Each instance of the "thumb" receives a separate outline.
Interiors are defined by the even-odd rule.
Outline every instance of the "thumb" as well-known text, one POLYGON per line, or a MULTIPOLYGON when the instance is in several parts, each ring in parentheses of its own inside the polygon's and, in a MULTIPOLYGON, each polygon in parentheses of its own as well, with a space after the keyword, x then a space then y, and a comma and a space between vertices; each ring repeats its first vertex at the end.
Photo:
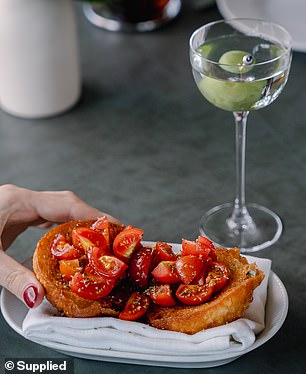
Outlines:
POLYGON ((23 302, 30 308, 34 308, 38 306, 41 302, 44 296, 44 289, 36 278, 33 272, 28 269, 24 266, 19 263, 9 256, 2 250, 0 250, 0 285, 7 289, 23 302))

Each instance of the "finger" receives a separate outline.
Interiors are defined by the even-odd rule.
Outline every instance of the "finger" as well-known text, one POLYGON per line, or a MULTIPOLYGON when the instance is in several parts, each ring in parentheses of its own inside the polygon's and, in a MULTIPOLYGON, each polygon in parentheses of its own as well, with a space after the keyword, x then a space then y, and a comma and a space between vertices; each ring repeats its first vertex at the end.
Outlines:
MULTIPOLYGON (((13 225, 20 223, 31 225, 38 225, 46 221, 54 223, 60 223, 70 220, 85 219, 95 219, 102 216, 106 216, 111 221, 120 224, 121 222, 114 217, 87 204, 74 193, 70 191, 34 191, 12 185, 2 185, 0 189, 2 200, 5 204, 2 210, 6 213, 6 219, 1 220, 13 225)), ((0 226, 1 229, 1 221, 0 226)))
POLYGON ((116 223, 121 224, 119 220, 112 216, 89 205, 79 198, 77 195, 70 191, 60 191, 54 192, 44 191, 42 192, 32 191, 32 197, 31 202, 39 216, 50 222, 64 222, 69 220, 88 219, 95 219, 102 216, 106 216, 109 221, 116 223))
POLYGON ((38 306, 41 302, 44 296, 44 289, 35 277, 34 273, 19 263, 9 256, 2 250, 0 250, 0 285, 7 289, 12 293, 19 299, 24 302, 26 306, 30 308, 34 308, 38 306))

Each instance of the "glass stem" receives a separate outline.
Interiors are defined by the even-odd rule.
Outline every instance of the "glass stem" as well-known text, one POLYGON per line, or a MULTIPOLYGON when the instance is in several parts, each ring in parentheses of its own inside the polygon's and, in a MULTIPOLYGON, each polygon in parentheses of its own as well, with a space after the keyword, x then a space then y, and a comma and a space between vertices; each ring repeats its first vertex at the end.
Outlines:
POLYGON ((235 123, 236 145, 236 194, 235 198, 233 211, 231 217, 226 221, 230 229, 241 232, 252 227, 254 227, 254 223, 248 211, 246 206, 245 195, 245 160, 246 138, 246 130, 247 118, 249 113, 250 112, 246 111, 241 112, 234 112, 235 123))

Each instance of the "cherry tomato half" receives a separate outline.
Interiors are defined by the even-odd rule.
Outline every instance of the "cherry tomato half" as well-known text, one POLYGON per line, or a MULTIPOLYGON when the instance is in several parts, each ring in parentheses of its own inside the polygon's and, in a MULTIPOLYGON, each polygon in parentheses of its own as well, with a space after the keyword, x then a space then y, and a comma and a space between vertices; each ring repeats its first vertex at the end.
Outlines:
POLYGON ((103 249, 95 247, 90 251, 89 263, 96 273, 106 277, 123 277, 128 266, 122 261, 118 258, 114 256, 105 253, 103 249))
POLYGON ((71 290, 79 296, 91 300, 96 300, 105 296, 109 294, 113 290, 116 281, 112 278, 107 278, 92 274, 81 274, 79 271, 72 276, 70 283, 71 290))
POLYGON ((203 270, 204 266, 204 262, 198 257, 193 255, 187 255, 179 258, 176 262, 176 268, 181 280, 184 284, 190 284, 196 277, 200 275, 203 270))
POLYGON ((176 261, 161 261, 154 269, 152 272, 153 277, 158 281, 162 283, 167 283, 171 284, 179 282, 180 279, 176 269, 176 261))
POLYGON ((76 227, 72 232, 72 241, 74 246, 84 252, 88 252, 91 248, 96 247, 100 248, 105 249, 105 250, 109 248, 108 244, 103 234, 99 233, 96 231, 90 228, 84 227, 76 227))
MULTIPOLYGON (((210 240, 203 236, 199 236, 197 240, 195 241, 191 241, 184 239, 182 241, 182 250, 180 254, 183 256, 186 255, 194 255, 199 257, 203 260, 206 260, 211 253, 214 254, 215 252, 215 247, 213 243, 210 240)), ((211 258, 215 260, 215 257, 211 258)))
POLYGON ((131 321, 138 320, 144 315, 148 309, 150 305, 150 298, 147 296, 138 292, 134 292, 130 297, 127 302, 123 310, 119 315, 119 319, 131 321))
POLYGON ((207 248, 212 249, 216 248, 215 247, 212 241, 207 238, 204 236, 199 236, 196 241, 196 243, 200 244, 202 248, 206 247, 207 248))
POLYGON ((204 262, 204 264, 203 268, 199 274, 193 279, 192 284, 199 285, 205 285, 206 281, 206 279, 208 272, 208 263, 206 262, 204 262))
POLYGON ((211 241, 207 238, 203 236, 199 236, 196 242, 198 246, 203 253, 202 257, 203 256, 207 256, 205 257, 216 262, 217 258, 215 247, 212 241, 211 241))
POLYGON ((181 256, 190 255, 197 255, 198 253, 197 254, 196 242, 194 241, 189 240, 185 239, 182 239, 182 248, 180 254, 181 256))
POLYGON ((57 259, 72 260, 80 257, 81 255, 80 251, 70 244, 67 240, 62 234, 58 234, 55 238, 51 247, 51 252, 57 259))
POLYGON ((159 262, 162 261, 174 261, 177 259, 177 255, 173 252, 172 247, 170 244, 164 242, 158 241, 156 244, 155 249, 156 247, 156 256, 159 262))
POLYGON ((214 286, 214 291, 218 291, 220 290, 225 286, 229 279, 229 271, 227 267, 223 263, 214 261, 212 261, 208 263, 208 273, 206 279, 206 283, 214 286))
POLYGON ((152 271, 152 265, 154 257, 154 252, 155 252, 154 248, 148 247, 139 247, 132 253, 129 264, 129 273, 130 279, 135 286, 140 289, 145 289, 148 285, 151 269, 152 271))
POLYGON ((91 229, 99 232, 104 230, 105 228, 105 223, 108 223, 107 216, 102 216, 98 218, 97 218, 90 227, 91 229))
POLYGON ((178 300, 187 305, 198 305, 202 304, 207 301, 212 297, 214 291, 214 287, 208 284, 203 285, 205 286, 195 285, 187 285, 181 284, 178 288, 176 292, 176 296, 178 300))
POLYGON ((131 229, 126 229, 122 231, 118 234, 114 240, 113 246, 113 250, 116 255, 121 258, 128 260, 131 256, 133 252, 139 245, 142 239, 144 231, 142 229, 136 228, 129 228, 131 229))
POLYGON ((89 264, 87 264, 84 268, 83 274, 84 273, 86 275, 90 274, 94 275, 98 275, 97 274, 94 268, 89 264))
POLYGON ((82 267, 79 261, 79 259, 75 259, 71 260, 60 260, 59 262, 59 266, 60 272, 65 279, 70 280, 73 275, 77 272, 81 272, 82 271, 82 267))
POLYGON ((176 303, 175 299, 173 298, 172 291, 169 284, 161 284, 159 285, 151 286, 149 290, 149 295, 153 302, 161 306, 167 307, 175 305, 176 303))
POLYGON ((107 245, 110 249, 110 242, 109 227, 109 223, 106 216, 101 216, 103 217, 98 218, 91 226, 90 228, 95 231, 103 235, 105 239, 107 245))

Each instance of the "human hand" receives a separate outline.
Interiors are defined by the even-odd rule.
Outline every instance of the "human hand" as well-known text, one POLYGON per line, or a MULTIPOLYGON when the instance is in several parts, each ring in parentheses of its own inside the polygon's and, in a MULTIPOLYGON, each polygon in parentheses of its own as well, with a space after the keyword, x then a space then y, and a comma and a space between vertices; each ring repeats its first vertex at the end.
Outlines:
POLYGON ((112 222, 120 223, 117 219, 88 205, 72 192, 68 191, 59 191, 55 192, 45 191, 41 192, 29 190, 12 185, 4 185, 0 187, 0 234, 1 238, 0 245, 0 285, 7 289, 14 294, 30 308, 37 307, 41 302, 44 296, 44 289, 38 281, 32 271, 20 264, 4 251, 10 246, 17 236, 26 230, 29 226, 46 227, 50 226, 54 223, 62 223, 70 220, 85 219, 95 219, 104 215, 112 222))

